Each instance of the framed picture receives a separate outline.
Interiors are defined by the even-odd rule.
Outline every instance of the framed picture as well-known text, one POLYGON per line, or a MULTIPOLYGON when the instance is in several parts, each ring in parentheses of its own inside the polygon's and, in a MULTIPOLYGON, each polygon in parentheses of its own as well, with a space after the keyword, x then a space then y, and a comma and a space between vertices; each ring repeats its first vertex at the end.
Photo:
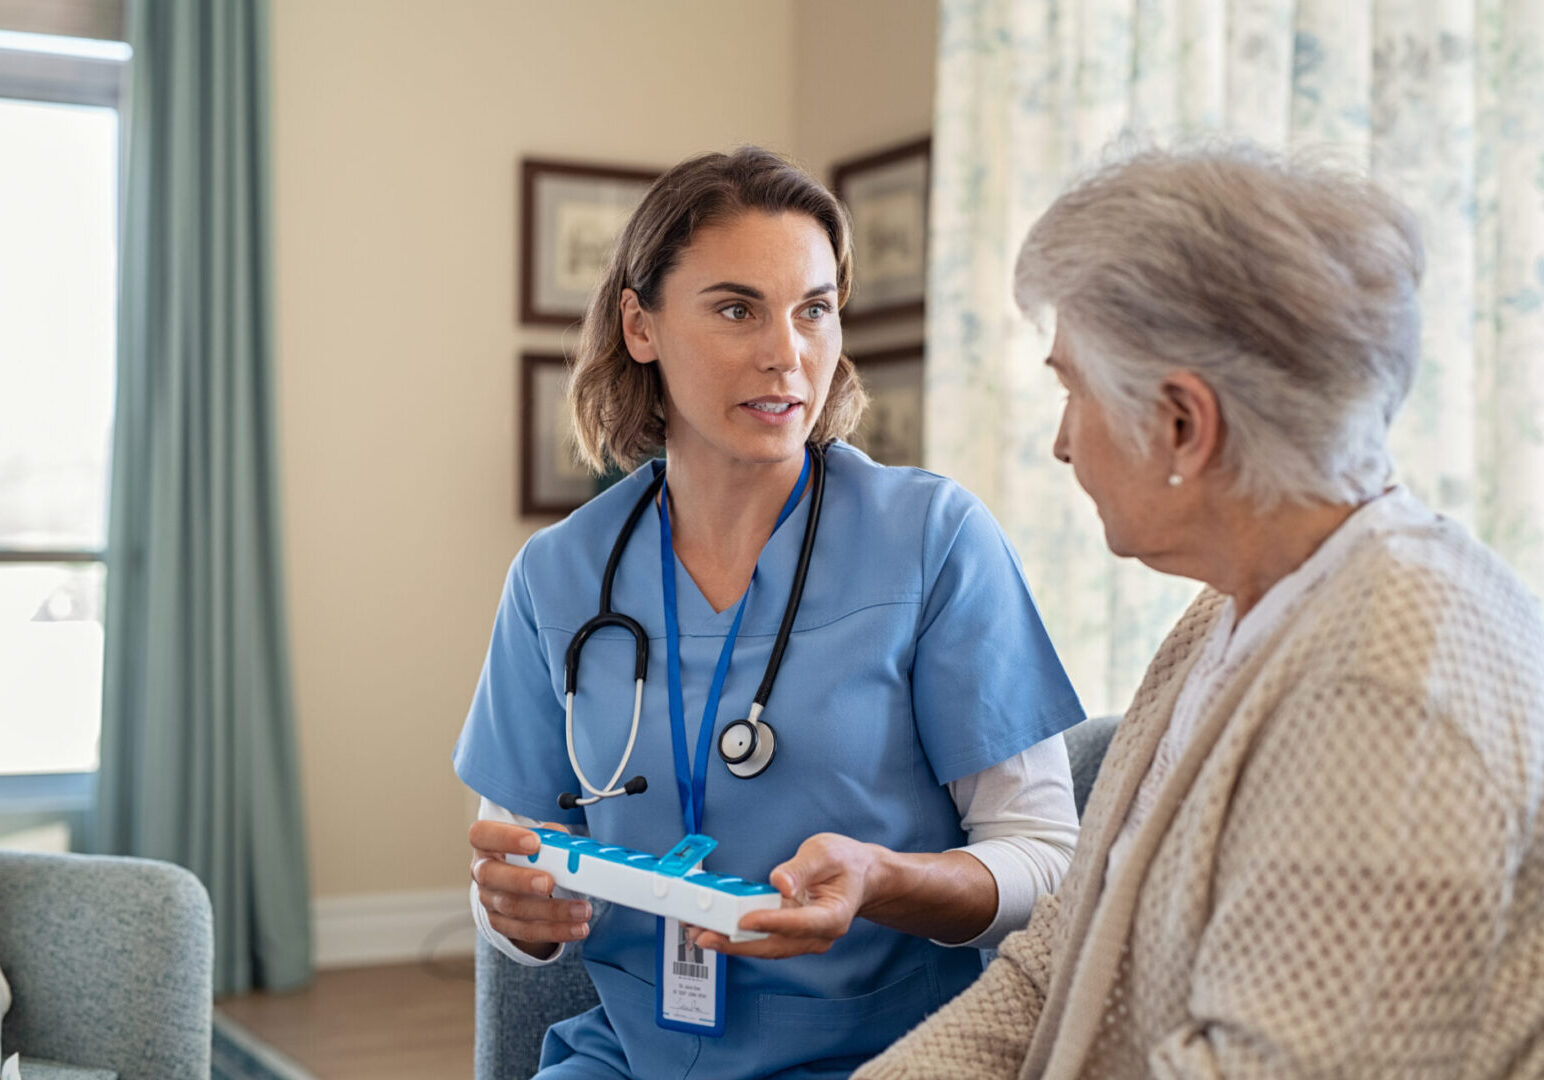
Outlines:
POLYGON ((596 479, 576 457, 573 427, 565 393, 570 370, 564 356, 528 353, 520 355, 520 471, 518 501, 520 514, 530 516, 560 516, 571 512, 597 493, 596 479))
POLYGON ((844 322, 852 323, 878 317, 923 313, 926 282, 927 209, 929 192, 930 137, 841 163, 833 168, 834 193, 847 205, 853 220, 855 289, 843 313, 844 322))
POLYGON ((907 347, 851 356, 871 400, 853 442, 881 464, 900 466, 921 466, 923 443, 923 346, 907 347))
POLYGON ((526 159, 521 164, 519 302, 520 322, 528 324, 566 326, 581 319, 591 291, 596 285, 623 225, 659 172, 655 170, 526 159))

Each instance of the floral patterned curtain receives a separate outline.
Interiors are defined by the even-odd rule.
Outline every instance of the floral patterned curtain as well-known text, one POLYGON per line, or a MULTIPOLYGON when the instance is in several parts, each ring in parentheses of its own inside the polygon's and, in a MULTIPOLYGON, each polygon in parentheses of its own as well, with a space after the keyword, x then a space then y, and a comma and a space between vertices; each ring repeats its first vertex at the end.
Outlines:
POLYGON ((958 479, 986 499, 1017 545, 1054 639, 1090 712, 1123 710, 1160 638, 1198 587, 1109 555, 1096 514, 1066 468, 1049 456, 1061 400, 1042 363, 1049 340, 1017 312, 1011 298, 1011 265, 1027 228, 1069 180, 1124 134, 1161 140, 1207 132, 1240 135, 1277 147, 1314 147, 1363 167, 1417 211, 1427 246, 1422 369, 1392 437, 1401 477, 1429 505, 1466 523, 1519 571, 1536 593, 1544 591, 1544 2, 1537 0, 941 0, 932 205, 926 428, 928 465, 958 479))

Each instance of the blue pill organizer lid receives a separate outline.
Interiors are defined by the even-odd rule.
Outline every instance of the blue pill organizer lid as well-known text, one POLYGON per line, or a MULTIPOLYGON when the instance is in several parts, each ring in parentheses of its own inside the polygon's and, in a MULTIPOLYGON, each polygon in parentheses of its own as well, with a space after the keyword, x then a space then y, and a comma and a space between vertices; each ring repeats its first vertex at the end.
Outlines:
MULTIPOLYGON (((718 844, 713 838, 698 834, 689 834, 662 858, 638 851, 559 831, 537 827, 532 830, 545 846, 568 851, 569 873, 577 873, 584 856, 673 877, 679 877, 696 885, 736 896, 776 894, 777 890, 767 884, 751 882, 739 877, 694 870, 718 844)), ((529 862, 536 863, 538 853, 526 856, 529 862)))

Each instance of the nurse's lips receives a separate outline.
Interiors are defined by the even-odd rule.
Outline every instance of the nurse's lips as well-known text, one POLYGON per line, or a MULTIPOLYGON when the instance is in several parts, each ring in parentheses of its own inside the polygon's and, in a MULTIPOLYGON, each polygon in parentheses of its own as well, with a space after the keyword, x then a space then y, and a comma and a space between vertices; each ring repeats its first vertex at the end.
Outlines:
POLYGON ((803 404, 798 398, 787 396, 772 396, 768 395, 744 402, 738 407, 744 412, 759 421, 774 426, 782 426, 793 422, 802 412, 803 404))

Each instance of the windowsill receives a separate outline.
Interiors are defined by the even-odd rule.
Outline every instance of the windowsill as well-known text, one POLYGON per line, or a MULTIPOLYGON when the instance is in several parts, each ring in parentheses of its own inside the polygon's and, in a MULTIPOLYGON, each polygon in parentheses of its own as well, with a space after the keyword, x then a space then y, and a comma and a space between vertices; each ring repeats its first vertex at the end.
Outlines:
POLYGON ((80 814, 89 810, 94 802, 97 774, 93 772, 18 774, 0 775, 0 816, 52 814, 80 814))

